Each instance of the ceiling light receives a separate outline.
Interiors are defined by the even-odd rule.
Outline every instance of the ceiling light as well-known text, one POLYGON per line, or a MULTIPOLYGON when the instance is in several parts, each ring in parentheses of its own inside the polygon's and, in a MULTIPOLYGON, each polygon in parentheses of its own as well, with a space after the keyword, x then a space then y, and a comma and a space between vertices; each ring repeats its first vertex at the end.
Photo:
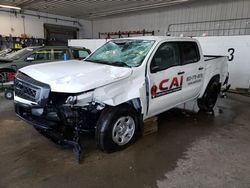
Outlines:
POLYGON ((119 9, 111 11, 106 12, 92 13, 93 14, 89 17, 92 18, 103 17, 117 14, 126 13, 130 12, 146 10, 158 8, 162 8, 163 7, 175 5, 187 2, 193 0, 172 0, 170 1, 169 1, 157 3, 145 5, 134 7, 127 8, 123 9, 119 9))
POLYGON ((0 5, 0 8, 6 8, 10 9, 21 10, 21 8, 19 7, 12 6, 4 5, 0 5))

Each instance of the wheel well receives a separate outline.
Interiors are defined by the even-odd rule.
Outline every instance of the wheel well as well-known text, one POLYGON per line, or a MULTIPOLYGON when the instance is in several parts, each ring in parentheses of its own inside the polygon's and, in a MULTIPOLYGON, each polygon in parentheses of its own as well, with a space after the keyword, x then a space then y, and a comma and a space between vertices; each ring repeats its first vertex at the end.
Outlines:
POLYGON ((220 77, 220 75, 218 74, 214 75, 209 81, 210 82, 205 82, 204 85, 203 89, 198 98, 202 98, 204 94, 212 82, 215 81, 219 83, 221 88, 220 77))
POLYGON ((218 82, 219 84, 218 92, 220 92, 221 86, 220 79, 220 75, 216 75, 212 77, 209 82, 207 86, 207 88, 208 88, 210 84, 214 81, 218 82))
MULTIPOLYGON (((136 112, 138 116, 142 116, 143 115, 142 112, 142 107, 141 102, 139 98, 135 98, 137 99, 133 99, 123 103, 122 103, 117 106, 128 105, 133 108, 136 112)), ((105 109, 107 108, 111 108, 114 106, 107 105, 103 108, 105 109)))
POLYGON ((144 127, 143 119, 142 108, 141 102, 139 98, 135 98, 137 99, 133 99, 125 103, 126 104, 130 105, 131 106, 136 110, 139 122, 139 133, 142 134, 144 127))
POLYGON ((136 110, 138 114, 141 114, 142 110, 141 102, 140 99, 136 98, 138 99, 133 99, 125 103, 125 104, 129 104, 131 106, 136 110))
POLYGON ((211 78, 209 83, 213 82, 211 81, 216 81, 220 82, 220 75, 216 75, 211 78))

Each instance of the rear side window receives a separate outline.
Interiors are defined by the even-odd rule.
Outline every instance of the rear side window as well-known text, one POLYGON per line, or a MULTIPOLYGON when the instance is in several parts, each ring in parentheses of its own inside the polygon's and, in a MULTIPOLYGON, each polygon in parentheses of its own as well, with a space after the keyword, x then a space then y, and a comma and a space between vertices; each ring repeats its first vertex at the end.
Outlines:
POLYGON ((197 62, 200 60, 200 57, 198 48, 197 43, 193 42, 181 42, 181 47, 183 58, 183 64, 189 64, 197 62))
POLYGON ((68 51, 65 49, 54 49, 54 60, 64 60, 64 55, 65 53, 68 57, 68 51))

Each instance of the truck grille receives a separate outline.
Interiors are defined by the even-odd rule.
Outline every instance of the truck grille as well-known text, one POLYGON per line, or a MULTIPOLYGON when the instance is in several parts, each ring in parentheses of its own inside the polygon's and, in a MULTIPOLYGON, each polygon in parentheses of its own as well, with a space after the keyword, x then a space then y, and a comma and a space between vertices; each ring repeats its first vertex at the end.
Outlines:
POLYGON ((14 87, 15 95, 23 99, 25 99, 29 101, 38 103, 40 105, 44 105, 48 99, 50 91, 50 89, 49 85, 45 84, 33 79, 30 77, 20 72, 19 71, 16 75, 14 82, 14 87))
POLYGON ((16 79, 15 82, 15 95, 21 98, 34 102, 36 102, 37 98, 37 97, 39 94, 40 89, 31 85, 28 84, 22 81, 16 79))

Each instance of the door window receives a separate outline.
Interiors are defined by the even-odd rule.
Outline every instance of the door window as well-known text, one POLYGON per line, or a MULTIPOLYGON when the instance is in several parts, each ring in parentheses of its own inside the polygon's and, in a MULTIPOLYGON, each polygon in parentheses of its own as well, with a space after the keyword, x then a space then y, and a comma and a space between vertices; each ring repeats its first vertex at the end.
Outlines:
POLYGON ((34 61, 50 61, 51 59, 51 50, 49 49, 45 50, 39 50, 35 52, 30 56, 28 57, 30 58, 34 61))
POLYGON ((151 64, 151 73, 153 73, 167 69, 171 67, 180 65, 180 52, 178 44, 174 42, 168 42, 160 45, 153 58, 151 64))
POLYGON ((64 60, 64 54, 66 54, 68 58, 68 53, 67 49, 54 49, 54 60, 64 60))
POLYGON ((183 57, 183 64, 189 64, 197 62, 200 60, 199 52, 198 48, 197 43, 193 42, 181 42, 181 46, 183 57))

